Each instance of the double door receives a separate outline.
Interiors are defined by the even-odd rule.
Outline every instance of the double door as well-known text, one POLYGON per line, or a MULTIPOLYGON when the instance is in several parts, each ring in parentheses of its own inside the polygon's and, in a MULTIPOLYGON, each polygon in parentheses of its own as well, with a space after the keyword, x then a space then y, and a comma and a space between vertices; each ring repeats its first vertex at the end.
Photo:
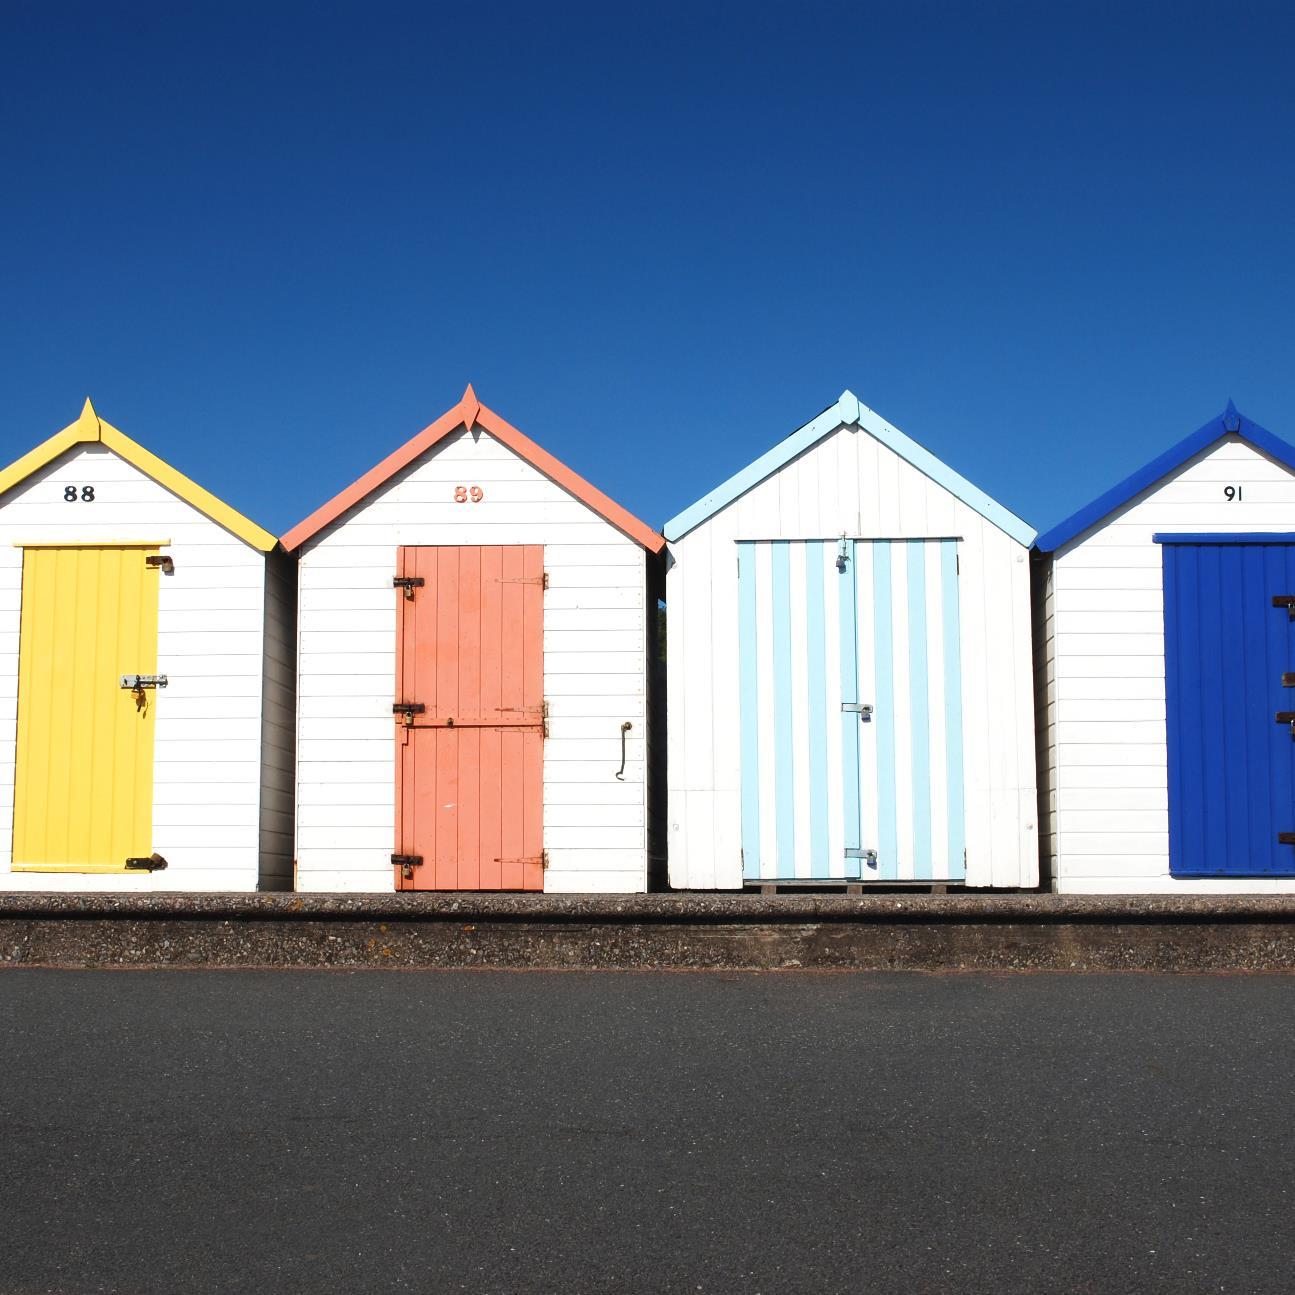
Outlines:
POLYGON ((743 872, 747 881, 952 881, 965 877, 964 772, 957 540, 921 540, 761 541, 739 542, 739 670, 743 872))
POLYGON ((395 586, 398 646, 394 721, 396 748, 396 838, 393 862, 397 890, 543 890, 543 546, 520 546, 424 546, 400 548, 395 586))

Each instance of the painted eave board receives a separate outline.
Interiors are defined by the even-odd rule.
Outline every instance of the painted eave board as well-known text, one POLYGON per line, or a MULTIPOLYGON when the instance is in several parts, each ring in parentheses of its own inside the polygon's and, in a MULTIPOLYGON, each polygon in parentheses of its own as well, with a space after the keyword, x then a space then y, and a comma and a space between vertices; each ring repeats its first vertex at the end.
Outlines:
POLYGON ((282 543, 290 553, 361 502, 438 442, 462 428, 470 431, 479 426, 651 554, 661 553, 666 539, 622 507, 478 400, 470 384, 459 403, 282 536, 282 543))
POLYGON ((0 471, 0 497, 75 446, 87 443, 101 443, 149 477, 238 538, 260 551, 269 552, 278 545, 275 537, 134 441, 115 427, 100 419, 88 398, 78 419, 0 471))
POLYGON ((671 520, 662 529, 668 541, 677 541, 841 426, 855 426, 878 440, 1016 541, 1029 548, 1037 533, 1027 524, 907 435, 898 430, 846 389, 837 402, 671 520))
POLYGON ((1090 530, 1201 453, 1228 436, 1236 436, 1288 468, 1295 470, 1295 447, 1264 429, 1239 412, 1230 399, 1223 412, 1093 501, 1038 537, 1035 547, 1043 553, 1055 552, 1090 530))

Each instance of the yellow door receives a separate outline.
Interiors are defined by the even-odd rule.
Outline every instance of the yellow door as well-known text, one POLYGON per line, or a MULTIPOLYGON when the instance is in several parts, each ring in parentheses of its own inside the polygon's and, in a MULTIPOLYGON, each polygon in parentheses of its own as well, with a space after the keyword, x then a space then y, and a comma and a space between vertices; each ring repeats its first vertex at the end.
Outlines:
POLYGON ((141 547, 33 547, 24 550, 22 591, 13 859, 15 871, 124 872, 126 859, 151 855, 156 691, 122 688, 121 675, 156 674, 159 572, 145 561, 152 550, 141 547))

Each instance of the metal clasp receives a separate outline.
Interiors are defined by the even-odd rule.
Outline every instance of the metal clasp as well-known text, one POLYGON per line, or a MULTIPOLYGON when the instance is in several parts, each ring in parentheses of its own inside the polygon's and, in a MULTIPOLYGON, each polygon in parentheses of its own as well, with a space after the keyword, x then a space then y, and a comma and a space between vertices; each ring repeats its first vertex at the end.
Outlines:
POLYGON ((842 702, 841 707, 842 713, 855 713, 860 715, 862 721, 866 722, 870 721, 874 712, 873 704, 854 702, 842 702))

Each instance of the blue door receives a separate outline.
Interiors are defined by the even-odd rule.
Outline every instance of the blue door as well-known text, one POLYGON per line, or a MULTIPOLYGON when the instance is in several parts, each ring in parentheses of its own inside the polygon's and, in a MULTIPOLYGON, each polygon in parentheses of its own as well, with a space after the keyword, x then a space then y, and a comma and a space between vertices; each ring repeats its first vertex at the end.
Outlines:
POLYGON ((1295 842, 1295 725, 1277 716, 1295 712, 1295 651, 1295 535, 1167 535, 1154 537, 1163 547, 1170 871, 1175 877, 1295 877, 1295 842))

